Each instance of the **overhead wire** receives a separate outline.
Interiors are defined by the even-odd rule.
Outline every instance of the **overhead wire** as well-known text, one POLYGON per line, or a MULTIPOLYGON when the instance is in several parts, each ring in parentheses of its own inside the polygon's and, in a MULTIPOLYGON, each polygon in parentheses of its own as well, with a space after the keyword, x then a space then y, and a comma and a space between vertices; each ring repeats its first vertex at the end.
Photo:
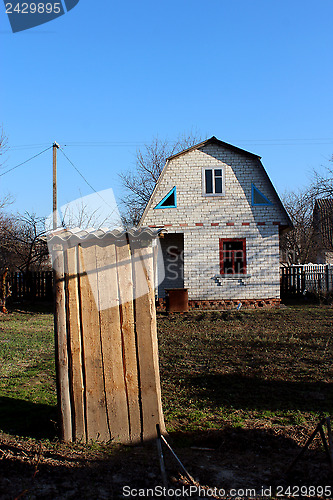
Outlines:
POLYGON ((39 148, 44 147, 50 143, 48 141, 47 143, 31 144, 26 144, 10 146, 9 149, 12 151, 24 150, 29 149, 39 148))
POLYGON ((62 147, 58 145, 59 148, 62 153, 75 170, 89 187, 108 207, 112 209, 112 212, 110 213, 110 217, 114 211, 115 211, 117 207, 111 206, 101 195, 89 182, 75 165, 65 153, 62 148, 62 147))
MULTIPOLYGON (((257 146, 283 146, 287 145, 291 146, 304 145, 328 145, 333 143, 333 138, 325 137, 327 138, 302 138, 260 139, 261 138, 253 139, 230 139, 231 143, 251 144, 257 146)), ((62 145, 62 147, 104 147, 137 147, 144 146, 148 141, 92 141, 90 142, 86 141, 82 142, 74 141, 62 145)), ((15 145, 10 147, 11 150, 17 150, 30 149, 44 146, 46 143, 40 143, 38 144, 29 144, 15 145)))
POLYGON ((49 146, 49 147, 45 149, 39 153, 21 163, 15 166, 0 174, 0 177, 7 174, 8 173, 29 162, 35 158, 41 155, 53 147, 51 146, 49 146))
MULTIPOLYGON (((60 145, 59 147, 60 150, 67 160, 81 177, 91 190, 96 193, 107 206, 112 209, 112 211, 110 215, 115 211, 115 208, 108 203, 100 194, 89 182, 85 177, 70 159, 65 153, 60 145)), ((49 150, 54 146, 52 145, 47 148, 43 150, 35 155, 20 163, 0 174, 0 177, 3 176, 31 161, 44 153, 49 150)))

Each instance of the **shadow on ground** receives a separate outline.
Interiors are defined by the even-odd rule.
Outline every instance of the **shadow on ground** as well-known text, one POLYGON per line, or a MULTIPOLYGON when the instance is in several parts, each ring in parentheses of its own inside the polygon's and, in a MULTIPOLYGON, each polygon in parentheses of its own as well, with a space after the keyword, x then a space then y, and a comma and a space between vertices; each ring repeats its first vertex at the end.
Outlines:
POLYGON ((0 397, 0 429, 7 434, 22 436, 38 439, 53 439, 57 433, 57 427, 56 423, 57 417, 57 410, 56 406, 35 403, 23 400, 6 397, 0 397))
MULTIPOLYGON (((149 443, 143 446, 129 447, 111 444, 102 446, 67 445, 59 443, 40 445, 36 442, 16 440, 5 436, 0 445, 2 476, 0 476, 0 497, 5 500, 17 497, 22 491, 27 490, 31 497, 52 499, 61 498, 122 498, 123 488, 152 488, 162 484, 157 451, 155 443, 149 443)), ((274 487, 278 485, 320 485, 332 486, 332 476, 323 452, 319 447, 309 450, 290 475, 286 475, 286 469, 301 448, 300 435, 280 435, 277 429, 235 429, 227 428, 220 431, 186 434, 171 434, 168 439, 182 462, 193 477, 203 486, 228 490, 232 488, 245 489, 254 488, 259 496, 261 487, 274 487)), ((169 485, 178 488, 185 484, 174 459, 165 448, 164 454, 169 485)))
POLYGON ((275 411, 276 410, 292 410, 322 412, 332 413, 333 409, 333 384, 324 382, 295 382, 289 381, 267 380, 257 377, 248 377, 236 374, 225 375, 219 374, 207 374, 198 376, 186 377, 186 385, 192 388, 193 396, 214 406, 225 406, 237 409, 250 410, 250 409, 275 411))

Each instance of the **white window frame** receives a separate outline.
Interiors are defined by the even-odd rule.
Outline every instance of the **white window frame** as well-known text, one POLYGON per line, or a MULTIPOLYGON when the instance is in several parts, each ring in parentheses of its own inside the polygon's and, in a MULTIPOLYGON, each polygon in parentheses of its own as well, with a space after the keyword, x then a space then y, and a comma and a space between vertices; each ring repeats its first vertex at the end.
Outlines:
MULTIPOLYGON (((221 166, 211 167, 203 167, 202 170, 202 195, 206 197, 220 197, 225 195, 225 168, 222 164, 221 166), (222 170, 222 193, 214 193, 216 192, 210 193, 206 193, 206 192, 205 171, 210 170, 214 172, 216 170, 222 170)), ((213 181, 213 190, 215 190, 215 185, 213 181)), ((214 173, 213 175, 213 180, 214 178, 214 173)))

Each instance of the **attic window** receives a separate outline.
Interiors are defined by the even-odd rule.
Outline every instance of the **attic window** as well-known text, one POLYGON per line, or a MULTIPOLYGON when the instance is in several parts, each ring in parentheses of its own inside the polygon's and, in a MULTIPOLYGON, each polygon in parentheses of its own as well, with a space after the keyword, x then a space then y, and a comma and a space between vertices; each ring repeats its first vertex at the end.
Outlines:
POLYGON ((154 208, 156 209, 175 208, 177 207, 176 188, 176 186, 169 191, 166 195, 154 208))
POLYGON ((220 196, 224 195, 224 169, 221 167, 217 168, 203 168, 202 178, 203 188, 203 196, 220 196))
POLYGON ((267 206, 272 205, 272 202, 256 187, 253 183, 252 186, 252 206, 267 206))

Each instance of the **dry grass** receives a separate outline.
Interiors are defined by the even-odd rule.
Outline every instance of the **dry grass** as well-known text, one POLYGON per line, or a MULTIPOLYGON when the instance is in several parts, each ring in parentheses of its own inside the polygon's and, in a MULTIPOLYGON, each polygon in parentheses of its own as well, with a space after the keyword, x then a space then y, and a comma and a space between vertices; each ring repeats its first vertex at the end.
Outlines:
MULTIPOLYGON (((272 487, 272 499, 276 485, 319 485, 333 488, 331 471, 326 463, 321 444, 317 439, 290 476, 286 470, 321 416, 333 413, 332 384, 332 338, 333 308, 326 306, 294 306, 286 309, 264 311, 210 312, 158 317, 161 375, 163 403, 169 438, 185 465, 200 484, 223 489, 272 487)), ((0 362, 2 373, 0 384, 0 466, 0 498, 46 498, 50 499, 81 498, 122 498, 122 486, 126 484, 136 488, 151 487, 161 483, 155 444, 133 449, 112 444, 102 445, 62 444, 55 439, 56 399, 53 354, 53 318, 51 313, 17 311, 10 315, 1 317, 0 362)), ((170 483, 178 487, 183 484, 174 462, 167 455, 167 470, 170 483)))

